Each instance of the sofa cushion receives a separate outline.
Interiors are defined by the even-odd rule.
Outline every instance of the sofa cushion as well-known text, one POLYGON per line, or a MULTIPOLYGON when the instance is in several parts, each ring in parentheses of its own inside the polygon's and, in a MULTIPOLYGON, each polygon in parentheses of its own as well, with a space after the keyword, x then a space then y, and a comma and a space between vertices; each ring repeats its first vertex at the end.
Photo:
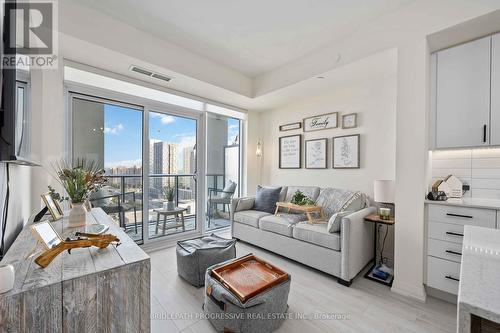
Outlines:
POLYGON ((276 204, 279 200, 279 196, 282 188, 280 187, 264 187, 259 185, 257 188, 253 209, 259 211, 270 213, 275 213, 276 204))
POLYGON ((271 215, 269 213, 253 210, 247 210, 245 211, 241 211, 234 213, 234 221, 251 226, 257 228, 259 227, 259 219, 265 216, 271 215))
POLYGON ((292 237, 293 227, 292 227, 296 222, 290 220, 285 217, 281 216, 270 215, 264 217, 259 220, 259 227, 261 230, 273 232, 282 235, 289 237, 292 237))
POLYGON ((309 197, 311 200, 316 201, 320 192, 320 188, 315 186, 288 186, 287 193, 286 192, 285 202, 290 202, 293 196, 297 190, 299 190, 309 197))
POLYGON ((340 251, 341 247, 340 240, 340 233, 329 233, 327 229, 327 223, 317 223, 312 225, 305 222, 300 222, 293 227, 293 238, 335 250, 340 251))
POLYGON ((366 196, 361 192, 340 189, 330 188, 325 188, 321 190, 321 191, 316 201, 317 205, 322 207, 325 215, 326 219, 330 219, 332 215, 338 212, 345 211, 358 211, 366 206, 366 196))

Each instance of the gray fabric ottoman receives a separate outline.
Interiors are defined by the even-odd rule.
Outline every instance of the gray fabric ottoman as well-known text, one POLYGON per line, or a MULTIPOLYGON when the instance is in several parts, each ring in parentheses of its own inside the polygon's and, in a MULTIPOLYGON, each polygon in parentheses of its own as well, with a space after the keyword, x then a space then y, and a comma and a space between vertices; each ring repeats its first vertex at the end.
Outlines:
POLYGON ((208 267, 235 257, 236 253, 235 244, 237 239, 226 239, 213 235, 178 242, 176 251, 177 257, 177 270, 179 275, 194 286, 199 287, 203 286, 205 281, 205 272, 208 267))
POLYGON ((207 318, 218 332, 253 333, 263 333, 272 332, 278 328, 287 317, 288 304, 287 304, 291 281, 291 277, 288 273, 288 279, 281 283, 268 289, 261 293, 249 299, 244 303, 230 291, 210 275, 211 270, 233 261, 234 259, 223 263, 217 264, 208 268, 205 275, 205 298, 203 306, 204 311, 207 318))

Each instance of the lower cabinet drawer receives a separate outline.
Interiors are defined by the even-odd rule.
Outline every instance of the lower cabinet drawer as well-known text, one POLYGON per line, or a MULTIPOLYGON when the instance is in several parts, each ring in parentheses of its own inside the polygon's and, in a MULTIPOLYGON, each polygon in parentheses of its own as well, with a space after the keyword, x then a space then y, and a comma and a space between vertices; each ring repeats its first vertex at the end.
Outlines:
POLYGON ((428 237, 431 238, 450 242, 457 243, 461 245, 463 241, 464 226, 462 225, 453 224, 436 222, 429 222, 428 227, 428 237))
POLYGON ((427 245, 428 247, 428 255, 432 256, 453 261, 459 263, 461 262, 462 248, 462 244, 453 243, 445 241, 433 239, 428 239, 427 245))
POLYGON ((427 286, 434 288, 453 294, 458 295, 460 269, 460 263, 450 261, 433 257, 428 255, 427 260, 427 286))

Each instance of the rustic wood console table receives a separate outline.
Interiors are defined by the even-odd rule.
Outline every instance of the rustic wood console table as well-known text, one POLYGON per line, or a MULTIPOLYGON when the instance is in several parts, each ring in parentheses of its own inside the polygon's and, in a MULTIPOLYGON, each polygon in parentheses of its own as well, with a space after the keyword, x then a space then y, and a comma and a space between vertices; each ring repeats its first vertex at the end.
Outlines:
MULTIPOLYGON (((120 239, 121 245, 117 247, 113 246, 101 250, 96 247, 73 249, 70 254, 66 251, 55 258, 53 262, 45 269, 39 267, 33 260, 37 257, 32 255, 36 249, 40 249, 28 226, 24 228, 0 264, 12 264, 15 268, 15 284, 13 290, 0 295, 0 332, 150 332, 150 257, 98 207, 87 214, 87 223, 101 223, 109 226, 109 231, 120 239)), ((74 231, 83 231, 83 228, 67 228, 67 217, 53 223, 54 228, 64 238, 74 231)))

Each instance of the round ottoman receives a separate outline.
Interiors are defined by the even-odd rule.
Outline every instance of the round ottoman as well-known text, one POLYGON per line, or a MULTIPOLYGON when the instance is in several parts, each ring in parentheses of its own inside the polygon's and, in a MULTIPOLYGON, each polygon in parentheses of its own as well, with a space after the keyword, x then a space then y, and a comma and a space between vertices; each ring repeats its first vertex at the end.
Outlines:
POLYGON ((291 281, 290 273, 286 280, 254 296, 243 302, 227 288, 217 280, 211 276, 211 271, 221 266, 232 262, 239 259, 234 259, 223 263, 217 264, 208 268, 205 275, 205 298, 203 306, 206 317, 218 332, 253 333, 265 333, 272 332, 278 328, 288 316, 287 314, 288 306, 287 304, 291 281))
POLYGON ((205 281, 205 272, 208 267, 235 257, 236 253, 235 244, 237 239, 226 239, 213 235, 177 242, 176 252, 177 258, 177 267, 178 275, 194 286, 199 287, 203 286, 205 281))

